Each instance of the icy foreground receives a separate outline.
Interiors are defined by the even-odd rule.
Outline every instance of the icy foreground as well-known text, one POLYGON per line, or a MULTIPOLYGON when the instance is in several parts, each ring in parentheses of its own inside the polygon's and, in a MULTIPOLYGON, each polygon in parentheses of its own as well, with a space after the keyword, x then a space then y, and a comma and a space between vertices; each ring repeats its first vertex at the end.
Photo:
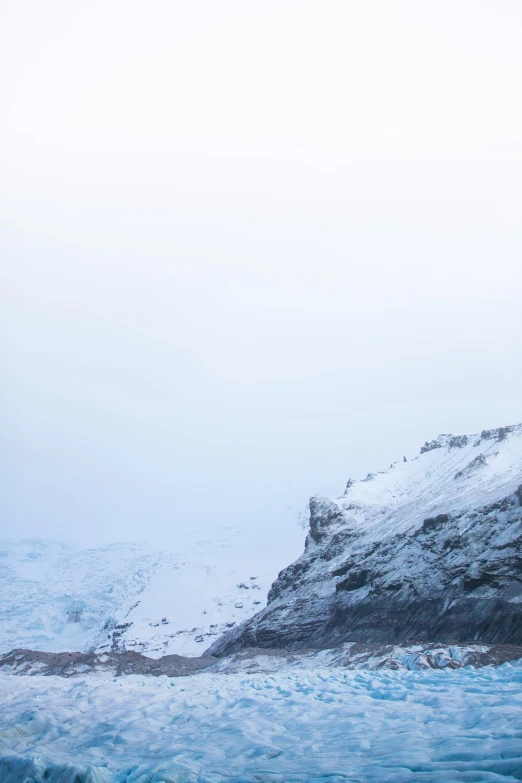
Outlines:
POLYGON ((346 641, 398 644, 427 641, 456 645, 473 641, 518 645, 522 643, 522 424, 469 435, 443 435, 422 447, 420 455, 411 461, 401 461, 361 481, 349 481, 342 498, 312 498, 309 533, 303 555, 280 573, 269 593, 267 607, 214 642, 209 651, 216 655, 226 655, 249 646, 297 650, 332 647, 346 641))
POLYGON ((0 780, 5 783, 172 783, 176 781, 206 783, 300 783, 306 781, 402 783, 438 783, 522 780, 522 663, 483 668, 418 672, 354 672, 338 669, 284 672, 273 674, 207 674, 175 679, 132 676, 113 678, 102 675, 72 680, 49 676, 17 677, 0 672, 0 701, 3 706, 0 719, 0 780))

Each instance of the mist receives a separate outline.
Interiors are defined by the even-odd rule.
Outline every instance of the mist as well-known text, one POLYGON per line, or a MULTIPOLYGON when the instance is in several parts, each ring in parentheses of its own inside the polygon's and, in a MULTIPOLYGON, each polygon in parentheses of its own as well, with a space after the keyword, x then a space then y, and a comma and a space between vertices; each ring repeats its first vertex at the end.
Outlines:
POLYGON ((0 250, 2 261, 2 362, 1 531, 2 537, 47 537, 93 544, 137 538, 175 541, 179 531, 199 526, 294 524, 312 494, 341 495, 345 482, 417 454, 422 443, 442 432, 470 432, 522 421, 522 316, 521 312, 522 114, 520 100, 522 9, 515 2, 444 2, 208 3, 129 3, 23 2, 1 4, 0 250))

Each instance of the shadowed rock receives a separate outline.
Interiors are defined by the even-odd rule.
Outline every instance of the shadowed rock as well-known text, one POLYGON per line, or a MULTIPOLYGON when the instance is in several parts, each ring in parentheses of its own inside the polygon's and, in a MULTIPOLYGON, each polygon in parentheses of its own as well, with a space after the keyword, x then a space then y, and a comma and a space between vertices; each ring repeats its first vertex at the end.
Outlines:
POLYGON ((218 640, 207 652, 221 657, 247 647, 281 648, 292 651, 332 647, 349 641, 402 645, 412 640, 423 643, 432 640, 448 645, 477 641, 488 644, 522 645, 522 484, 522 425, 484 431, 478 436, 444 436, 424 446, 418 460, 394 466, 383 476, 379 474, 370 482, 351 483, 340 499, 313 498, 310 504, 310 530, 302 557, 281 572, 269 592, 268 607, 218 640), (422 508, 434 512, 422 516, 422 508))

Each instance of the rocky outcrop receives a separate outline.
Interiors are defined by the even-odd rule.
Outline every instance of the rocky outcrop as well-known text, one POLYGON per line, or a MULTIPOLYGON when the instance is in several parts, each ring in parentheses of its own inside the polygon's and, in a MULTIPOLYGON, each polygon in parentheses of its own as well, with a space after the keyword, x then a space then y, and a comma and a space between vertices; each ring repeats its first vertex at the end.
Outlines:
POLYGON ((269 593, 267 608, 214 643, 208 653, 223 656, 249 646, 291 649, 328 648, 348 641, 385 644, 429 641, 450 644, 478 641, 490 644, 522 644, 522 425, 465 436, 444 435, 424 446, 416 460, 395 463, 389 470, 359 482, 350 482, 343 496, 337 499, 313 498, 310 504, 310 527, 304 554, 278 576, 269 593))

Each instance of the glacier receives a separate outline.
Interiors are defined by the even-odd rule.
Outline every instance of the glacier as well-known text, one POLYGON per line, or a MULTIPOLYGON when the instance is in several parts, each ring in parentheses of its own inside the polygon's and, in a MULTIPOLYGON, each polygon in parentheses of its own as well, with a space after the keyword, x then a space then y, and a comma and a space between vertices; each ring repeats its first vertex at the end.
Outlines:
POLYGON ((342 497, 311 499, 308 533, 301 556, 304 531, 279 527, 186 531, 175 550, 156 550, 136 542, 89 549, 45 541, 4 542, 0 549, 0 783, 469 783, 522 781, 522 424, 469 435, 443 435, 425 444, 415 459, 403 459, 359 481, 349 480, 342 497))
POLYGON ((268 591, 279 570, 298 555, 302 548, 305 534, 291 515, 287 515, 286 524, 274 521, 217 528, 204 527, 178 531, 175 540, 156 548, 153 542, 125 542, 90 548, 68 543, 36 539, 0 542, 0 654, 20 647, 44 651, 107 651, 134 650, 155 658, 170 654, 197 656, 225 631, 246 619, 265 605, 268 591), (278 548, 270 544, 276 534, 278 538, 278 548))
POLYGON ((15 677, 0 671, 0 780, 4 783, 287 783, 450 783, 509 782, 522 780, 522 661, 493 667, 415 671, 347 671, 342 669, 282 670, 275 673, 200 674, 181 678, 99 675, 69 680, 53 676, 15 677))

